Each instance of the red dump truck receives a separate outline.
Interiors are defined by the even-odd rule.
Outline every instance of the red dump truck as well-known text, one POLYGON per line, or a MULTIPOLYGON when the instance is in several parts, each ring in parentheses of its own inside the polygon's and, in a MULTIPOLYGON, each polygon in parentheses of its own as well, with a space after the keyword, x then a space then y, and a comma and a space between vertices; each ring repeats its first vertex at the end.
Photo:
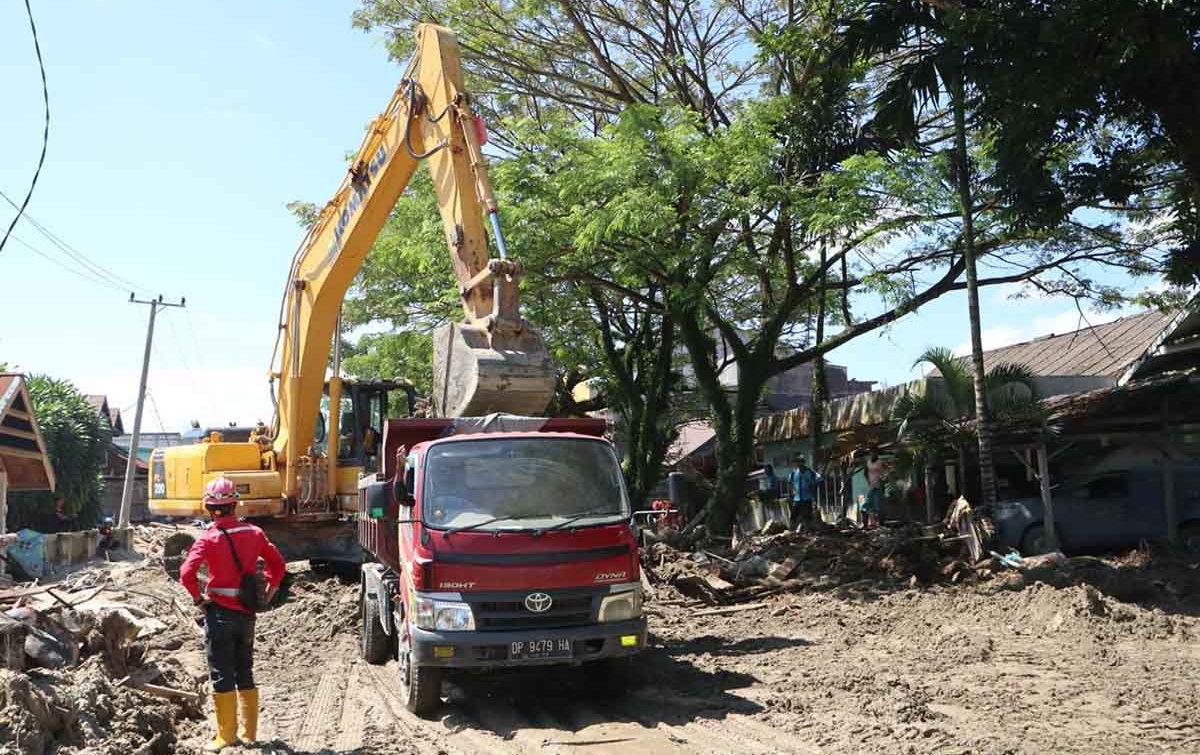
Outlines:
POLYGON ((361 652, 366 661, 380 664, 395 656, 399 663, 402 698, 410 711, 426 716, 439 706, 442 679, 449 671, 554 664, 585 665, 598 693, 618 694, 627 683, 633 658, 645 645, 646 633, 633 513, 614 448, 603 438, 604 420, 497 417, 484 418, 389 420, 383 434, 383 471, 359 480, 359 542, 375 559, 361 567, 361 652))

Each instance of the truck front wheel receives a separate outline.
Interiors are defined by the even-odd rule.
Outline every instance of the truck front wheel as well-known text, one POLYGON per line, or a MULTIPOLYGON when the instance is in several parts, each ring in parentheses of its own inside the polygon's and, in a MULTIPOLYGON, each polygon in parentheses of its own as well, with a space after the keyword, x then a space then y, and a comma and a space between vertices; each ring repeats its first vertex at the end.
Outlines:
POLYGON ((360 594, 361 638, 361 655, 366 662, 375 665, 380 665, 387 661, 390 651, 390 643, 391 639, 384 630, 380 616, 380 611, 378 602, 367 595, 364 589, 360 594))
POLYGON ((421 717, 429 717, 435 712, 441 701, 442 669, 437 667, 422 667, 414 661, 411 649, 411 639, 409 630, 406 623, 398 629, 400 635, 398 649, 400 688, 400 696, 407 710, 421 717))

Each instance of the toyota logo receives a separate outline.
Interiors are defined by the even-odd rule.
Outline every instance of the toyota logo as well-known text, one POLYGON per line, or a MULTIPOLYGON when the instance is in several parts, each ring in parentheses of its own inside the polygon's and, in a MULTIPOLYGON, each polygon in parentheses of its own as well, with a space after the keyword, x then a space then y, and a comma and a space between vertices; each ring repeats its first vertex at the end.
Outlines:
POLYGON ((551 606, 553 601, 550 595, 541 592, 528 594, 524 601, 525 607, 530 611, 536 613, 545 613, 551 606))

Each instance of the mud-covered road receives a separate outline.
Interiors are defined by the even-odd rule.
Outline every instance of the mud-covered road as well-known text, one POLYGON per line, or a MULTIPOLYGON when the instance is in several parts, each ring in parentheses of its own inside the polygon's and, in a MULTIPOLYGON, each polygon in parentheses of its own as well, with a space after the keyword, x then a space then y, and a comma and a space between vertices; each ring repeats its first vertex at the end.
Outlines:
MULTIPOLYGON (((653 644, 642 658, 636 690, 625 700, 605 703, 588 695, 588 681, 580 671, 496 674, 460 679, 446 686, 447 699, 437 720, 420 720, 405 711, 396 693, 395 666, 371 667, 357 659, 354 585, 301 572, 285 606, 260 618, 257 671, 264 707, 262 734, 272 742, 253 751, 288 753, 569 753, 573 755, 699 753, 1180 753, 1200 753, 1200 620, 1194 602, 1149 608, 1121 601, 1088 585, 998 585, 783 596, 764 607, 731 615, 696 617, 680 606, 649 604, 653 644)), ((198 724, 183 744, 198 745, 205 730, 198 724)))

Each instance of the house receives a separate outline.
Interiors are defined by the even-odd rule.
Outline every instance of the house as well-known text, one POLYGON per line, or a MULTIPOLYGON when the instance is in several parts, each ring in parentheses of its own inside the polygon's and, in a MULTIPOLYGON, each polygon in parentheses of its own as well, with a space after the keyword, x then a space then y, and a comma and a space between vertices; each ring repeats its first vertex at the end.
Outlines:
MULTIPOLYGON (((37 421, 23 375, 11 373, 0 373, 0 552, 5 549, 4 536, 7 531, 7 496, 9 491, 25 491, 54 490, 56 482, 54 472, 37 421)), ((0 574, 4 573, 4 563, 0 561, 0 574)))
MULTIPOLYGON (((128 449, 111 442, 107 450, 102 476, 104 480, 104 491, 102 504, 103 516, 110 517, 115 521, 119 520, 120 509, 128 460, 128 449)), ((148 499, 148 460, 138 457, 136 461, 131 507, 130 522, 147 521, 150 517, 148 499)))
POLYGON ((110 408, 107 396, 102 394, 89 394, 85 396, 87 401, 98 414, 102 418, 107 421, 111 430, 113 436, 123 435, 125 433, 120 410, 116 408, 110 408))
MULTIPOLYGON (((1169 373, 1186 373, 1200 369, 1200 307, 1196 299, 1178 313, 1144 312, 1062 334, 1054 334, 984 352, 985 368, 1004 363, 1023 363, 1032 369, 1035 383, 1054 422, 1054 409, 1071 405, 1072 397, 1084 396, 1103 397, 1108 392, 1121 393, 1169 373)), ((826 407, 821 430, 821 446, 827 474, 818 502, 828 517, 850 510, 867 489, 861 471, 856 471, 867 448, 875 447, 887 455, 896 441, 891 415, 898 400, 907 394, 923 395, 944 389, 941 377, 935 373, 907 384, 831 401, 826 407)), ((760 418, 755 431, 762 458, 782 468, 793 454, 811 455, 813 449, 808 409, 801 408, 760 418)), ((1027 443, 1019 455, 1008 450, 996 454, 997 482, 1001 495, 1028 488, 1030 479, 1027 443)), ((939 488, 942 496, 965 492, 970 500, 978 497, 978 476, 956 469, 957 461, 950 459, 934 480, 909 479, 905 485, 939 488), (966 491, 958 481, 966 480, 966 491)), ((1097 453, 1097 449, 1077 444, 1076 452, 1097 453)), ((1184 391, 1192 384, 1185 381, 1168 390, 1184 391)), ((1096 398, 1087 404, 1095 408, 1105 404, 1096 398)), ((1077 427, 1095 427, 1075 417, 1077 427)), ((1104 436, 1093 434, 1088 437, 1104 444, 1104 436)), ((1157 414, 1152 422, 1162 425, 1157 414)))

